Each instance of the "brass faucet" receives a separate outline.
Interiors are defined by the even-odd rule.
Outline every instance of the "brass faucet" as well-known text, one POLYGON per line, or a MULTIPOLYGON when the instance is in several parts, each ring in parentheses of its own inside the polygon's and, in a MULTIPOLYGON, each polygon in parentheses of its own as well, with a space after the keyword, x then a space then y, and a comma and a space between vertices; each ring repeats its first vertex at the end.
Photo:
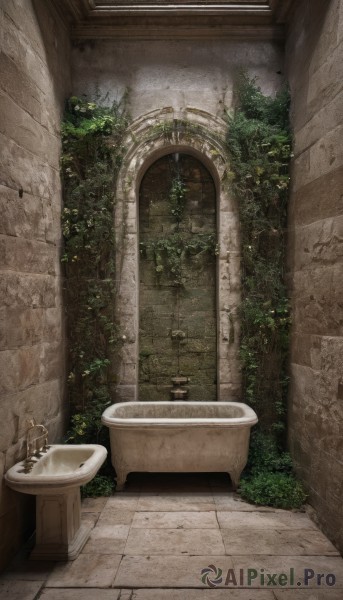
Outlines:
POLYGON ((48 431, 44 425, 40 424, 36 424, 35 420, 33 419, 28 421, 29 429, 27 430, 26 453, 26 458, 24 462, 24 471, 29 472, 31 471, 37 459, 41 457, 49 448, 48 443, 48 431))

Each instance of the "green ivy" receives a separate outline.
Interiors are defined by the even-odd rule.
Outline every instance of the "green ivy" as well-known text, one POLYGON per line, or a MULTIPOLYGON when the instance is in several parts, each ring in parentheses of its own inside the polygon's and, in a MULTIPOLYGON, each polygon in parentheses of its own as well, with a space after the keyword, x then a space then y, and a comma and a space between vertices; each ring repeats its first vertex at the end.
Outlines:
POLYGON ((168 200, 170 213, 176 223, 176 231, 170 235, 150 242, 140 242, 140 254, 142 258, 149 258, 154 260, 156 273, 159 276, 163 273, 170 277, 175 286, 183 286, 187 280, 182 265, 187 258, 205 253, 215 257, 218 253, 218 248, 215 234, 200 234, 193 233, 188 237, 183 233, 180 232, 179 227, 183 216, 186 200, 187 188, 178 173, 172 180, 168 200))
POLYGON ((228 117, 227 142, 230 160, 229 180, 238 204, 241 228, 242 278, 242 301, 240 309, 241 334, 240 355, 243 379, 243 394, 246 402, 255 408, 259 419, 259 430, 252 433, 248 464, 240 488, 243 497, 250 501, 284 508, 299 507, 306 497, 301 486, 293 476, 291 456, 284 451, 288 378, 287 373, 290 323, 289 302, 284 277, 285 251, 289 178, 289 165, 292 142, 289 124, 289 95, 287 90, 283 90, 274 97, 268 97, 263 95, 255 80, 242 74, 239 79, 237 94, 238 107, 234 115, 228 117))
POLYGON ((71 412, 71 425, 67 440, 79 443, 96 442, 107 443, 106 433, 102 427, 100 418, 105 407, 112 402, 113 381, 111 366, 115 350, 121 342, 114 316, 115 298, 115 238, 114 225, 115 185, 124 150, 122 141, 128 122, 125 112, 119 104, 107 107, 73 96, 67 100, 62 128, 62 152, 61 163, 64 197, 64 207, 62 213, 62 227, 64 239, 64 249, 62 260, 65 266, 65 289, 69 346, 69 370, 68 383, 71 412))
POLYGON ((174 286, 183 286, 186 281, 184 270, 182 267, 184 261, 191 256, 199 255, 203 253, 207 253, 213 256, 217 255, 218 251, 215 234, 195 234, 190 238, 186 238, 177 232, 167 237, 158 239, 151 242, 140 242, 140 253, 143 258, 153 257, 156 272, 158 276, 163 273, 172 278, 174 286))
POLYGON ((241 74, 238 89, 238 108, 233 117, 229 117, 227 140, 230 158, 230 177, 233 190, 238 202, 241 226, 242 252, 242 302, 240 311, 241 323, 241 344, 240 357, 242 362, 244 395, 247 402, 257 410, 262 428, 281 432, 285 427, 285 418, 288 376, 287 371, 289 329, 290 321, 288 296, 284 279, 285 239, 289 177, 289 162, 291 155, 291 136, 288 123, 289 97, 285 90, 273 97, 264 96, 254 81, 241 74))

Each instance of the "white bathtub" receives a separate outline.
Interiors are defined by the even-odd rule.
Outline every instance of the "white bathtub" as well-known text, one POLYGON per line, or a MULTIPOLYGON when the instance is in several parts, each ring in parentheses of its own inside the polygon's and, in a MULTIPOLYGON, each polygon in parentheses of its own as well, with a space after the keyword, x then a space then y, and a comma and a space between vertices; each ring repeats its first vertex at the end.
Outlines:
POLYGON ((237 487, 241 473, 247 461, 250 433, 250 429, 258 420, 254 410, 242 403, 232 402, 145 402, 119 403, 112 405, 105 410, 102 416, 102 422, 110 429, 110 436, 112 463, 117 473, 117 490, 122 489, 128 473, 133 472, 228 472, 234 488, 237 487))

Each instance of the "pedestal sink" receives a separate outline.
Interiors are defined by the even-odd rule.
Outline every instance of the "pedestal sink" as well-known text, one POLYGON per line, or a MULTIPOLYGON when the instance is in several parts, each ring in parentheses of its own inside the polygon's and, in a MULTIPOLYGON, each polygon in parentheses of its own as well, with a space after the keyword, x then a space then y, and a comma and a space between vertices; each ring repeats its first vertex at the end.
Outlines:
POLYGON ((81 511, 80 486, 85 484, 93 478, 105 460, 108 452, 103 446, 95 444, 73 445, 56 445, 50 446, 46 453, 37 460, 31 470, 27 472, 24 461, 19 462, 7 471, 5 479, 8 486, 18 492, 36 495, 36 545, 29 558, 36 560, 74 560, 79 554, 87 540, 92 526, 91 524, 81 524, 81 511))

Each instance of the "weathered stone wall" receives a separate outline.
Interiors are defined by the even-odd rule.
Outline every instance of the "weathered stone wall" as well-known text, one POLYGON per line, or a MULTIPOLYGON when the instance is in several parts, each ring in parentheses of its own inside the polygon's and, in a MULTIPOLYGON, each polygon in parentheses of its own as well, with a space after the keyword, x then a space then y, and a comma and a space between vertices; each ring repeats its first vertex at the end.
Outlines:
POLYGON ((203 110, 215 116, 222 115, 224 106, 231 107, 233 100, 233 80, 238 70, 244 68, 249 74, 259 76, 259 83, 266 93, 272 93, 282 82, 283 56, 283 47, 277 43, 257 41, 248 42, 224 40, 179 40, 143 41, 134 39, 131 41, 93 40, 88 43, 82 42, 72 50, 74 91, 79 94, 88 93, 94 97, 97 93, 119 101, 127 90, 131 117, 135 118, 154 110, 169 106, 180 112, 188 106, 203 110))
POLYGON ((171 379, 179 374, 190 379, 187 386, 189 400, 215 401, 217 397, 216 381, 217 371, 216 335, 217 331, 216 306, 216 257, 214 252, 197 250, 196 245, 204 235, 216 236, 216 191, 212 176, 196 158, 183 154, 165 156, 151 166, 143 178, 140 189, 139 208, 139 223, 141 254, 139 271, 140 275, 139 339, 140 375, 139 400, 170 400, 171 379), (173 236, 177 236, 187 244, 194 244, 194 252, 180 251, 179 257, 173 253, 172 262, 167 260, 168 250, 159 252, 157 265, 156 255, 149 246, 150 242, 162 241, 169 245, 169 257, 173 246, 173 236), (170 201, 172 182, 179 176, 185 188, 182 217, 178 223, 171 211, 175 207, 170 201))
POLYGON ((323 529, 343 552, 343 305, 343 263, 343 71, 343 4, 338 0, 327 2, 312 0, 299 2, 290 29, 287 46, 288 71, 292 97, 295 150, 289 218, 289 258, 291 289, 293 300, 293 322, 291 358, 290 430, 289 435, 291 451, 296 462, 299 474, 307 486, 310 502, 316 510, 323 529))
POLYGON ((64 422, 64 346, 60 252, 61 234, 60 227, 61 187, 59 175, 60 140, 59 131, 63 102, 69 91, 69 44, 67 30, 45 0, 0 0, 0 71, 0 254, 1 258, 0 361, 1 382, 0 429, 0 571, 12 556, 31 527, 34 505, 28 496, 15 493, 5 487, 2 475, 12 465, 23 457, 26 451, 25 443, 28 419, 33 418, 47 426, 51 442, 60 438, 64 422))
POLYGON ((128 167, 124 166, 119 177, 116 216, 117 239, 122 238, 122 246, 117 267, 118 290, 117 297, 118 318, 122 325, 125 342, 117 361, 117 400, 138 400, 138 384, 137 367, 139 351, 138 346, 138 259, 137 226, 138 188, 142 175, 155 159, 168 152, 183 152, 198 156, 213 176, 217 189, 217 229, 220 252, 218 259, 217 338, 218 358, 217 400, 240 399, 241 380, 238 357, 239 325, 235 316, 240 300, 240 287, 239 264, 240 260, 237 207, 227 191, 224 173, 226 167, 225 142, 226 123, 222 119, 225 107, 232 108, 234 101, 233 94, 234 78, 242 67, 252 76, 257 76, 262 89, 267 93, 273 93, 283 81, 283 47, 277 43, 252 40, 248 42, 224 39, 196 39, 190 40, 92 40, 75 45, 72 52, 74 93, 81 94, 108 96, 108 101, 121 99, 128 91, 128 108, 134 120, 126 143, 128 167), (176 131, 170 136, 156 136, 147 141, 157 127, 166 122, 173 126, 178 119, 189 121, 192 125, 192 135, 176 131), (236 331, 234 337, 230 333, 233 317, 236 331))

